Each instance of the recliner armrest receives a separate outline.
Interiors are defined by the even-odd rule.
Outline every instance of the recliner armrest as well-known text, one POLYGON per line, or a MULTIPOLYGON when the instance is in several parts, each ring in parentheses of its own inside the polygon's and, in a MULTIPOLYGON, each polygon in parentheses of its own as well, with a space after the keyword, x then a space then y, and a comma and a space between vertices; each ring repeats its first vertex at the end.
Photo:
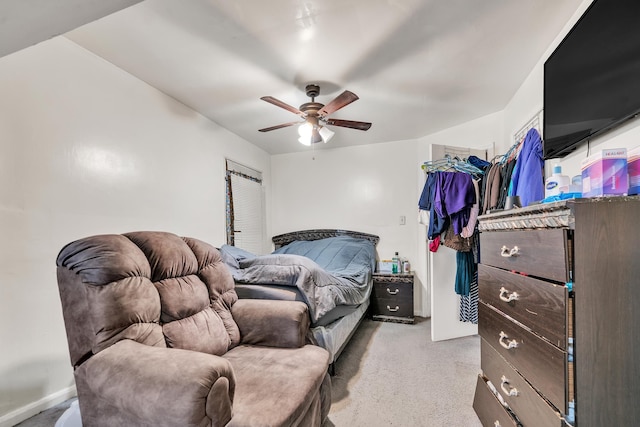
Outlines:
POLYGON ((232 406, 235 389, 235 377, 230 363, 221 357, 194 351, 149 346, 130 340, 123 340, 96 354, 77 368, 75 372, 76 382, 79 392, 81 414, 85 425, 113 425, 125 422, 129 425, 186 425, 184 420, 189 420, 191 425, 226 425, 232 417, 232 406), (113 424, 109 422, 109 415, 114 417, 113 424))
POLYGON ((258 345, 271 347, 290 348, 298 348, 304 346, 310 325, 310 321, 307 304, 298 301, 274 300, 240 299, 232 306, 231 313, 240 331, 242 344, 258 345))

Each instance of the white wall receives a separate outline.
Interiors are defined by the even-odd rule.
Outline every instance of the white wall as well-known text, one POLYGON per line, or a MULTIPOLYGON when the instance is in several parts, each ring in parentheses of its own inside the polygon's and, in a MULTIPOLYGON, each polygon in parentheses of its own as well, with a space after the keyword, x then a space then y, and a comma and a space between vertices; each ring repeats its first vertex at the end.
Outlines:
MULTIPOLYGON (((415 290, 415 312, 419 315, 427 315, 428 304, 423 273, 419 268, 418 243, 417 203, 421 191, 417 178, 421 161, 415 141, 400 141, 380 144, 279 155, 272 156, 271 164, 272 178, 272 232, 276 234, 303 229, 326 228, 338 228, 366 232, 380 236, 377 252, 379 259, 391 258, 396 250, 403 257, 407 257, 416 271, 415 290), (406 216, 406 225, 399 225, 400 216, 406 216)), ((351 129, 338 129, 335 138, 348 138, 351 129)))
POLYGON ((75 392, 55 274, 55 258, 63 245, 75 239, 96 233, 118 233, 137 230, 163 230, 199 238, 215 245, 225 243, 225 156, 264 172, 266 189, 270 187, 269 155, 146 84, 63 38, 59 37, 0 59, 0 233, 2 240, 0 246, 0 426, 12 425, 75 392))

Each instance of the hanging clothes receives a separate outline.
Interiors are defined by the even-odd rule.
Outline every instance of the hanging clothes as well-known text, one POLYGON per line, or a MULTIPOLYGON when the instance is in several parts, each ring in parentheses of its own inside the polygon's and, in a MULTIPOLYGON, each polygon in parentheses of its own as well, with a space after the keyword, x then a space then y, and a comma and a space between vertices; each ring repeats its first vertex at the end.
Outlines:
POLYGON ((484 172, 487 168, 491 166, 491 163, 485 160, 484 160, 472 155, 468 157, 467 162, 483 171, 484 172))
POLYGON ((434 239, 430 240, 429 245, 429 250, 432 252, 437 252, 438 249, 440 244, 440 236, 436 236, 434 239))
POLYGON ((449 217, 454 233, 459 235, 469 220, 471 207, 476 203, 476 195, 471 175, 461 172, 436 172, 436 180, 433 201, 435 213, 442 218, 449 217))
POLYGON ((455 292, 459 295, 469 295, 470 287, 477 269, 477 265, 474 261, 474 257, 472 252, 463 252, 457 251, 456 256, 457 266, 455 284, 455 292))
MULTIPOLYGON (((421 224, 426 222, 424 212, 429 211, 428 229, 429 251, 436 252, 440 243, 456 251, 456 277, 454 285, 455 292, 460 295, 460 321, 477 318, 477 298, 469 300, 470 294, 477 294, 476 263, 477 243, 476 222, 482 205, 481 194, 481 185, 483 192, 486 173, 494 165, 478 158, 470 158, 467 163, 455 158, 448 158, 438 161, 425 163, 422 168, 428 171, 427 179, 419 200, 420 213, 419 217, 421 224), (456 171, 441 170, 442 168, 450 168, 456 171)), ((498 170, 497 177, 501 177, 498 170)))
POLYGON ((454 233, 452 225, 444 231, 441 236, 440 235, 442 244, 450 248, 460 252, 468 252, 472 250, 473 240, 469 237, 466 238, 454 233))
POLYGON ((446 230, 449 224, 449 218, 437 215, 435 211, 434 199, 439 172, 434 172, 428 174, 425 184, 418 203, 420 210, 428 212, 428 227, 427 236, 429 240, 433 240, 446 230))
POLYGON ((509 190, 511 182, 512 174, 517 162, 516 158, 512 158, 502 165, 501 171, 501 182, 499 200, 497 207, 497 209, 504 209, 507 197, 509 194, 509 190))
POLYGON ((538 131, 534 127, 527 132, 511 178, 511 184, 509 194, 511 196, 519 196, 521 203, 523 207, 527 206, 533 202, 541 201, 544 197, 544 164, 542 140, 538 131))
POLYGON ((473 180, 474 189, 476 194, 476 202, 471 208, 469 220, 467 224, 460 233, 461 237, 467 238, 472 236, 475 230, 477 219, 479 212, 480 196, 479 187, 479 183, 475 180, 473 180))
POLYGON ((469 322, 473 324, 478 324, 478 306, 479 298, 477 272, 477 270, 471 283, 469 289, 469 295, 461 295, 460 298, 459 320, 463 322, 469 322))
POLYGON ((488 213, 490 211, 497 208, 499 203, 500 195, 501 173, 500 175, 501 165, 498 163, 494 163, 489 170, 486 178, 482 214, 488 213))

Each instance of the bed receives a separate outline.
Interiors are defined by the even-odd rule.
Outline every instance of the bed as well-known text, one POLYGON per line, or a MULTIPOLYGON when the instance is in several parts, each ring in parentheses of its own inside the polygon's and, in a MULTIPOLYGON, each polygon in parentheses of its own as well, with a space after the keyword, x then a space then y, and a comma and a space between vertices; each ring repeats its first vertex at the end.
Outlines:
POLYGON ((379 237, 371 234, 339 229, 316 229, 291 232, 272 237, 276 249, 269 255, 256 255, 228 245, 223 245, 220 250, 223 259, 231 271, 236 283, 236 292, 240 298, 278 299, 303 301, 308 305, 312 324, 311 330, 316 344, 328 350, 332 357, 331 368, 333 372, 335 362, 366 314, 369 302, 376 259, 375 250, 379 237))

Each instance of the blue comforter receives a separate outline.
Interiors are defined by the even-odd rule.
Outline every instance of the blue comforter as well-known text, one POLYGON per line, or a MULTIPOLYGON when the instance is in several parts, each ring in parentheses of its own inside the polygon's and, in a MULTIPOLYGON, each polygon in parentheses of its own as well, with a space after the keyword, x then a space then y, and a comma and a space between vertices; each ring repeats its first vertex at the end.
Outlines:
POLYGON ((258 256, 228 245, 223 245, 220 250, 224 261, 229 267, 236 281, 240 283, 269 285, 292 286, 297 287, 309 306, 312 321, 315 322, 338 305, 357 305, 369 298, 370 292, 371 275, 375 267, 375 249, 373 243, 367 240, 344 236, 340 236, 312 241, 299 241, 293 242, 267 255, 258 256))

